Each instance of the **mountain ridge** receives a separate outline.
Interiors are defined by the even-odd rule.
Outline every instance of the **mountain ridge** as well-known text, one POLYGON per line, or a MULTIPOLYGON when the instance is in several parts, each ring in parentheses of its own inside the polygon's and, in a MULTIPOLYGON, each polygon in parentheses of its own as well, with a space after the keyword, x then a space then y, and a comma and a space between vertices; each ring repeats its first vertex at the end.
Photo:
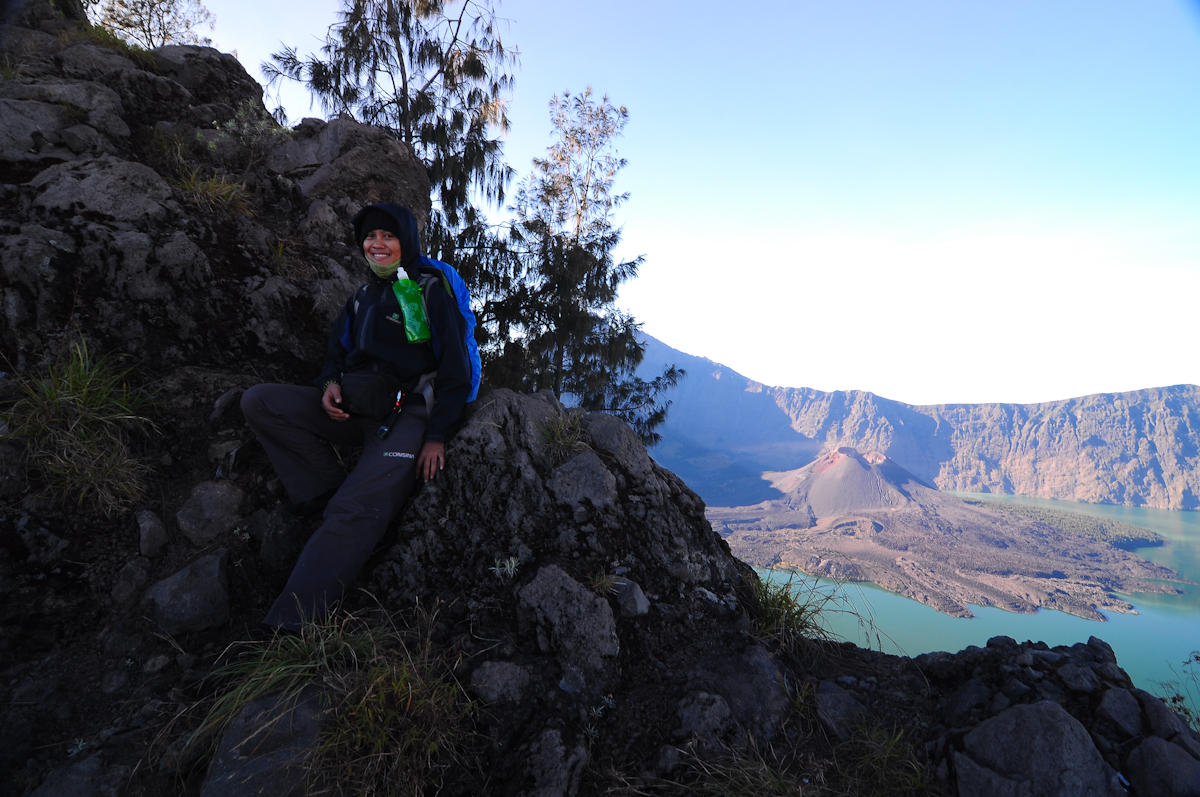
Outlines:
POLYGON ((712 505, 746 505, 780 496, 760 479, 762 472, 793 469, 841 446, 882 453, 924 481, 943 490, 1024 495, 1082 502, 1193 510, 1200 508, 1200 386, 1180 385, 1090 395, 1033 404, 1002 403, 913 405, 859 390, 828 391, 764 385, 714 361, 680 352, 647 335, 645 374, 670 362, 685 368, 689 374, 672 395, 673 402, 655 458, 685 478, 712 505))

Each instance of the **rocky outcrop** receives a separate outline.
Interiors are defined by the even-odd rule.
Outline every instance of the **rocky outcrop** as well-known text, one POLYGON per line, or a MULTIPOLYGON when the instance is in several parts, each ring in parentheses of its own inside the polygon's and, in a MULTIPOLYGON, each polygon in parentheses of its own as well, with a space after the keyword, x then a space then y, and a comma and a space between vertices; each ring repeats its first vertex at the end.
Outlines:
POLYGON ((702 503, 677 477, 653 463, 635 434, 621 421, 606 415, 587 415, 576 447, 555 448, 543 430, 567 420, 565 409, 546 393, 525 396, 493 390, 447 450, 448 468, 422 490, 400 525, 400 541, 375 570, 367 590, 394 611, 413 604, 438 605, 456 630, 456 642, 475 654, 464 669, 475 693, 491 703, 493 745, 506 753, 489 764, 506 793, 519 793, 568 794, 577 769, 598 757, 620 767, 653 768, 661 748, 697 738, 708 744, 746 745, 771 741, 790 708, 784 670, 751 636, 742 607, 753 577, 732 555, 704 518, 702 503), (592 739, 566 717, 592 715, 599 736, 592 739), (471 640, 492 640, 484 650, 471 640))
POLYGON ((689 375, 672 394, 673 402, 655 458, 686 478, 711 505, 740 507, 778 496, 758 479, 763 471, 791 470, 841 446, 882 453, 924 481, 941 489, 1016 494, 1077 501, 1192 510, 1200 509, 1200 386, 1185 385, 1089 396, 1036 404, 998 404, 910 405, 863 391, 825 391, 765 386, 712 361, 684 354, 651 339, 642 368, 651 373, 670 362, 686 368, 689 375))
POLYGON ((429 177, 411 148, 378 129, 348 120, 306 120, 293 131, 277 128, 262 105, 262 90, 233 56, 199 46, 171 46, 134 57, 87 39, 41 0, 29 0, 13 18, 40 29, 8 24, 0 29, 0 52, 13 76, 0 82, 0 269, 3 273, 0 345, 14 366, 32 366, 67 328, 96 340, 104 351, 134 355, 149 372, 192 363, 254 363, 295 375, 320 358, 328 323, 360 280, 363 267, 346 245, 348 219, 367 201, 394 201, 411 207, 422 224, 429 218, 429 177))

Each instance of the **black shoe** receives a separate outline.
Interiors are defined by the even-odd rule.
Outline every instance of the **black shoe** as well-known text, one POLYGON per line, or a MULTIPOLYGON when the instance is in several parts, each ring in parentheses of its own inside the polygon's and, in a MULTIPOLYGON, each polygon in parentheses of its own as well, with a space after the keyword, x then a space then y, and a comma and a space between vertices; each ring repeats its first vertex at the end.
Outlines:
POLYGON ((313 516, 322 512, 336 493, 339 488, 333 488, 328 491, 316 497, 300 503, 294 503, 288 502, 283 505, 284 511, 294 516, 304 518, 313 516))

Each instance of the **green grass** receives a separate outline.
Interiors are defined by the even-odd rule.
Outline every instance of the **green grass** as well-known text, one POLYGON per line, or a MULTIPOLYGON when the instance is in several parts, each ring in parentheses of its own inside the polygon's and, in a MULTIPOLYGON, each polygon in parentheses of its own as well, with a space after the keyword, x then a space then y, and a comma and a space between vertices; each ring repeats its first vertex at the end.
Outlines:
POLYGON ((837 587, 821 588, 811 581, 793 573, 785 580, 758 579, 754 585, 753 605, 748 608, 758 636, 774 643, 780 650, 797 662, 808 662, 821 646, 832 641, 833 637, 821 621, 822 613, 833 610, 842 611, 844 602, 837 587))
POLYGON ((551 458, 556 465, 564 462, 583 452, 590 450, 582 424, 583 412, 569 411, 566 413, 555 417, 539 427, 550 449, 551 458))
POLYGON ((856 797, 887 797, 907 795, 926 795, 938 793, 931 778, 900 730, 889 730, 879 725, 864 725, 856 729, 852 738, 838 747, 836 752, 838 760, 837 770, 842 780, 842 793, 856 797))
POLYGON ((1104 542, 1118 546, 1131 547, 1162 544, 1162 538, 1151 530, 1108 518, 1099 518, 1074 512, 1006 502, 963 498, 970 505, 1012 513, 1099 542, 1104 542))
POLYGON ((151 402, 128 385, 127 371, 114 367, 106 358, 95 359, 84 340, 77 340, 45 368, 41 376, 18 376, 16 397, 9 397, 3 415, 12 436, 26 440, 26 452, 33 474, 45 483, 48 492, 58 500, 73 500, 77 505, 88 506, 109 517, 127 509, 143 496, 148 468, 133 454, 132 435, 156 430, 153 424, 142 414, 151 402))
POLYGON ((309 763, 312 782, 335 794, 409 795, 436 792, 429 786, 459 775, 469 764, 467 720, 473 708, 460 685, 450 675, 453 663, 436 654, 424 628, 431 627, 433 617, 417 617, 411 627, 400 628, 387 621, 382 625, 357 615, 344 615, 304 626, 298 635, 280 635, 266 642, 247 646, 238 657, 209 676, 224 685, 192 739, 192 744, 212 741, 249 702, 274 695, 291 702, 310 684, 319 687, 328 713, 318 748, 309 763))
POLYGON ((243 185, 222 175, 202 176, 197 169, 185 169, 179 179, 172 182, 173 187, 182 193, 186 201, 194 206, 211 213, 221 213, 231 215, 252 215, 253 208, 248 195, 243 185))

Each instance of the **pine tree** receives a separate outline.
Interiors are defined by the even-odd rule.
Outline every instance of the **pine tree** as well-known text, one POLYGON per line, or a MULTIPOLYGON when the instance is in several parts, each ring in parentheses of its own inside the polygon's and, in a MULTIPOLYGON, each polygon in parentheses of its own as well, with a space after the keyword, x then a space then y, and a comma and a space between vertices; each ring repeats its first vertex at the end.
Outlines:
POLYGON ((211 45, 211 39, 199 35, 195 29, 207 25, 211 31, 216 20, 200 0, 103 0, 91 13, 94 22, 128 42, 150 50, 170 44, 190 44, 211 45))
POLYGON ((427 165, 437 200, 437 235, 454 237, 472 225, 483 224, 472 198, 501 203, 512 172, 503 160, 499 135, 508 129, 504 95, 510 90, 517 51, 504 46, 499 35, 495 9, 490 0, 345 0, 339 21, 329 28, 319 55, 300 56, 295 47, 285 47, 262 66, 274 81, 285 78, 303 82, 329 114, 345 113, 361 121, 388 129, 397 139, 408 142, 427 165))
POLYGON ((644 354, 636 319, 614 307, 619 285, 636 276, 644 257, 618 261, 613 255, 622 235, 613 222, 613 213, 630 195, 614 192, 615 175, 627 163, 617 155, 613 145, 628 121, 627 109, 613 105, 606 95, 597 103, 589 86, 581 95, 554 96, 550 104, 555 139, 545 158, 534 160, 533 173, 519 185, 513 208, 516 215, 508 241, 514 257, 509 263, 510 290, 485 311, 484 322, 488 329, 485 373, 490 383, 532 391, 547 390, 586 409, 609 411, 626 419, 650 443, 660 438, 653 430, 664 421, 668 403, 661 396, 685 374, 673 365, 649 383, 633 375, 644 354))

